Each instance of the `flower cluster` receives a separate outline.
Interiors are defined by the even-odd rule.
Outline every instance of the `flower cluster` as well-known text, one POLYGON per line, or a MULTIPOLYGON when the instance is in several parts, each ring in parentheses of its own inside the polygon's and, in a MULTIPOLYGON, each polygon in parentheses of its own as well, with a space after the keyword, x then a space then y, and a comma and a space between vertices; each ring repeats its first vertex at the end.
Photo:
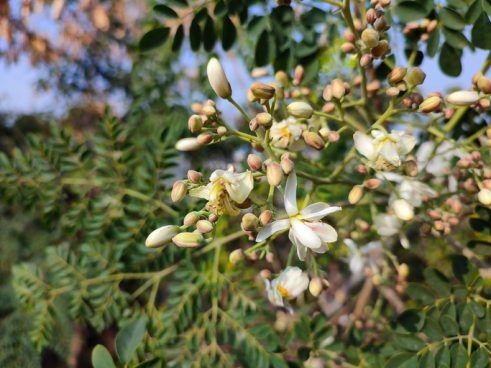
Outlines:
MULTIPOLYGON (((348 254, 349 269, 353 275, 382 275, 384 250, 398 241, 406 248, 412 247, 406 231, 413 224, 420 223, 420 233, 446 236, 475 201, 489 207, 491 202, 491 171, 479 151, 466 153, 472 141, 462 142, 442 139, 442 135, 452 127, 455 108, 473 108, 477 111, 485 107, 489 91, 488 79, 482 75, 476 77, 474 91, 456 91, 445 98, 434 93, 425 99, 415 89, 424 82, 425 74, 420 68, 394 67, 388 76, 386 94, 392 100, 387 110, 367 125, 345 113, 350 106, 357 106, 356 90, 368 87, 357 82, 349 83, 336 77, 322 89, 324 104, 318 111, 312 102, 316 92, 302 86, 304 71, 301 66, 296 68, 292 80, 285 71, 276 72, 274 83, 254 82, 247 91, 248 102, 259 107, 251 117, 234 99, 231 86, 220 62, 212 57, 207 66, 208 79, 217 96, 230 102, 247 122, 248 132, 234 128, 224 120, 222 113, 213 101, 193 104, 194 115, 189 118, 188 128, 197 137, 181 139, 176 145, 177 150, 189 151, 230 139, 238 139, 246 142, 250 150, 244 167, 237 172, 233 164, 226 170, 214 170, 206 181, 201 173, 190 169, 187 179, 175 182, 170 196, 175 203, 187 196, 206 200, 203 207, 186 215, 181 225, 166 225, 152 232, 147 239, 147 246, 153 248, 161 247, 171 242, 180 247, 190 248, 213 242, 216 224, 223 216, 241 216, 240 227, 252 242, 246 247, 239 247, 230 253, 229 260, 234 265, 246 259, 252 261, 264 256, 269 263, 275 261, 275 245, 284 248, 286 243, 290 243, 287 267, 270 282, 271 272, 266 269, 260 272, 266 286, 268 298, 274 306, 287 307, 307 290, 316 298, 328 285, 324 272, 318 270, 316 257, 338 246, 348 254), (410 126, 388 130, 391 118, 407 112, 428 116, 435 114, 448 122, 442 131, 434 132, 435 138, 420 142, 410 126), (315 163, 317 151, 326 151, 341 140, 353 148, 337 166, 328 162, 315 163), (311 199, 318 195, 317 187, 336 185, 347 186, 346 197, 331 196, 336 199, 332 205, 322 200, 310 204, 311 199), (353 207, 370 206, 371 222, 360 219, 348 224, 343 220, 345 211, 337 215, 344 206, 353 207), (474 201, 461 194, 460 189, 476 195, 474 201), (360 239, 367 242, 366 246, 359 248, 353 240, 360 239), (306 266, 306 271, 292 265, 294 261, 306 266), (344 222, 346 229, 336 230, 336 224, 344 222), (351 169, 352 174, 342 175, 351 169), (331 172, 321 170, 331 167, 331 172), (282 199, 275 195, 282 192, 282 199)), ((383 34, 389 27, 384 17, 384 4, 380 3, 366 14, 371 27, 361 31, 361 41, 348 32, 343 49, 347 52, 360 51, 360 64, 365 69, 377 58, 382 58, 391 51, 383 34)), ((398 270, 403 281, 407 275, 407 265, 398 270)), ((484 135, 489 137, 484 143, 489 146, 491 131, 488 127, 484 135)), ((378 86, 370 91, 377 94, 378 86)))

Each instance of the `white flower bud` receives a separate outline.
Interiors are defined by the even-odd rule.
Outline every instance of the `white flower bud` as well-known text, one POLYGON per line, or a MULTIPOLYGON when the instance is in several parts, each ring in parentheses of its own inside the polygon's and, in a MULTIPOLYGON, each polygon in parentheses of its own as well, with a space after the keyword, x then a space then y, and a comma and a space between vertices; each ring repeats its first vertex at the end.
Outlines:
POLYGON ((167 225, 157 229, 150 233, 145 242, 146 247, 153 248, 158 248, 163 246, 171 242, 172 238, 178 234, 180 230, 178 226, 172 225, 167 225))
POLYGON ((315 278, 312 278, 309 284, 309 292, 313 295, 311 296, 317 297, 319 296, 323 289, 323 284, 322 280, 318 277, 313 277, 315 278))
POLYGON ((261 225, 264 226, 270 222, 272 218, 273 213, 269 210, 265 210, 260 214, 259 218, 261 225))
POLYGON ((348 198, 349 203, 351 204, 355 204, 359 202, 362 198, 364 194, 364 190, 362 185, 355 185, 351 190, 349 193, 348 198))
POLYGON ((281 157, 280 164, 283 171, 287 176, 294 168, 294 162, 290 159, 289 155, 285 153, 281 157))
POLYGON ((280 184, 283 177, 283 173, 280 165, 276 162, 272 162, 267 165, 266 175, 269 184, 273 186, 277 186, 280 184))
POLYGON ((194 232, 184 232, 174 236, 172 239, 173 242, 176 246, 184 248, 193 248, 198 246, 202 243, 204 239, 202 235, 200 233, 194 232))
POLYGON ((447 102, 448 102, 456 106, 468 106, 473 104, 479 101, 479 94, 475 91, 457 91, 452 93, 446 98, 447 102))
POLYGON ((173 187, 171 193, 171 200, 174 202, 178 202, 182 200, 185 196, 187 193, 187 188, 186 184, 182 181, 176 181, 173 185, 173 187))
POLYGON ((202 130, 203 122, 200 116, 198 115, 192 115, 188 120, 188 128, 192 133, 196 133, 202 130))
POLYGON ((202 175, 200 172, 193 170, 188 170, 187 174, 188 180, 195 184, 199 183, 201 181, 202 175))
POLYGON ((200 233, 204 234, 208 233, 212 231, 214 227, 212 223, 210 221, 206 220, 198 220, 196 224, 196 228, 200 233))
POLYGON ((308 103, 300 101, 296 102, 291 103, 287 106, 287 110, 289 114, 295 117, 300 118, 309 119, 313 114, 313 109, 308 103))
POLYGON ((176 150, 181 151, 193 151, 198 150, 202 146, 195 137, 192 137, 188 138, 184 138, 177 141, 175 145, 176 150))
POLYGON ((231 87, 226 75, 221 64, 216 58, 212 58, 208 63, 207 68, 207 73, 210 84, 215 92, 218 96, 224 99, 231 97, 232 93, 231 87))
POLYGON ((245 231, 255 231, 259 223, 259 219, 254 214, 250 213, 246 213, 242 218, 241 223, 241 228, 245 231))
POLYGON ((238 263, 244 259, 244 254, 242 250, 243 249, 237 249, 233 251, 232 251, 229 256, 229 262, 234 265, 238 263))
POLYGON ((184 217, 183 221, 183 225, 186 226, 191 226, 195 224, 198 221, 199 217, 196 212, 190 212, 184 217))
POLYGON ((393 204, 393 208, 395 213, 398 218, 404 221, 409 221, 413 219, 414 217, 414 209, 406 200, 402 199, 397 199, 399 200, 395 200, 393 204))
POLYGON ((247 158, 247 162, 250 169, 254 172, 260 170, 262 166, 262 164, 261 160, 257 155, 253 154, 249 154, 247 158))
POLYGON ((491 204, 491 190, 486 188, 482 188, 478 193, 477 196, 480 203, 486 206, 490 206, 491 204))

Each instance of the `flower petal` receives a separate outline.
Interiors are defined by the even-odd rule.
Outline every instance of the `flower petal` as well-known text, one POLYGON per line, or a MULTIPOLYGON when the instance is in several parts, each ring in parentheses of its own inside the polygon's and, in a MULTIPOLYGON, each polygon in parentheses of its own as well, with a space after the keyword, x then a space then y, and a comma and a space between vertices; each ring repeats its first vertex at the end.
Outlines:
POLYGON ((192 189, 189 191, 189 195, 193 197, 202 198, 208 200, 210 199, 210 191, 211 185, 209 184, 205 186, 202 186, 192 189))
POLYGON ((246 200, 253 188, 254 181, 251 171, 247 171, 240 174, 234 174, 234 179, 231 183, 226 182, 226 189, 229 195, 234 201, 238 203, 242 203, 246 200))
POLYGON ((288 219, 283 219, 285 220, 278 220, 268 224, 261 229, 258 234, 256 238, 256 242, 258 242, 262 241, 266 239, 275 233, 279 232, 280 231, 288 229, 290 227, 290 223, 288 219))
POLYGON ((291 225, 294 232, 294 235, 298 242, 309 248, 317 248, 321 246, 321 240, 317 234, 309 227, 303 222, 297 219, 291 219, 291 225))
POLYGON ((296 247, 297 251, 297 255, 299 259, 299 260, 304 261, 307 253, 307 248, 304 246, 296 239, 293 229, 290 229, 289 234, 289 239, 294 246, 296 247))
POLYGON ((371 138, 367 135, 363 133, 359 132, 355 132, 353 136, 354 141, 354 145, 357 151, 368 159, 373 159, 375 154, 375 147, 371 138))
POLYGON ((397 167, 400 166, 401 163, 396 144, 388 142, 384 143, 383 143, 379 153, 383 158, 391 164, 397 167))
POLYGON ((399 144, 398 145, 399 149, 398 150, 400 154, 405 155, 409 153, 414 147, 416 144, 416 139, 411 135, 407 134, 403 134, 400 138, 399 144))
POLYGON ((284 200, 285 210, 289 216, 295 216, 298 212, 297 202, 296 198, 297 178, 295 172, 292 172, 287 178, 285 191, 284 200))
POLYGON ((306 222, 305 224, 315 232, 321 240, 322 242, 327 243, 331 243, 337 241, 338 235, 335 229, 330 225, 325 223, 319 222, 306 222))
POLYGON ((308 206, 300 211, 301 216, 300 217, 301 219, 310 220, 319 220, 331 213, 337 212, 341 210, 341 207, 331 206, 326 203, 321 202, 317 202, 308 206))

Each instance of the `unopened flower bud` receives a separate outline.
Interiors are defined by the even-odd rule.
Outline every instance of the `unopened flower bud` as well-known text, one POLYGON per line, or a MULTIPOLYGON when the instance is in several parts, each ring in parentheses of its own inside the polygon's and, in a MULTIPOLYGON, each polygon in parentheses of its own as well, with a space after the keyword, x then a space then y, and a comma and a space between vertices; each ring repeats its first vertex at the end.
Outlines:
POLYGON ((215 223, 218 219, 219 218, 218 215, 217 215, 213 213, 208 216, 208 220, 213 223, 215 223))
POLYGON ((401 91, 396 87, 388 87, 386 91, 387 96, 391 97, 395 97, 399 95, 401 91))
POLYGON ((346 91, 345 87, 344 86, 344 82, 340 79, 335 79, 331 82, 332 92, 333 98, 340 99, 345 95, 346 91))
POLYGON ((366 20, 368 24, 373 24, 377 18, 377 16, 375 10, 372 8, 371 8, 367 10, 366 15, 366 20))
POLYGON ((371 53, 373 57, 377 58, 381 58, 390 53, 390 46, 387 40, 381 40, 378 45, 373 48, 372 47, 371 53))
POLYGON ((490 206, 491 204, 491 190, 486 188, 484 188, 479 191, 477 196, 480 203, 486 206, 490 206))
POLYGON ((312 147, 317 150, 321 150, 323 149, 325 144, 324 141, 320 135, 314 132, 310 131, 304 131, 302 135, 304 140, 306 144, 312 147))
POLYGON ((362 40, 367 48, 372 48, 378 45, 379 43, 379 33, 373 29, 367 28, 362 32, 361 37, 362 40))
POLYGON ((184 217, 183 221, 183 225, 186 226, 191 226, 195 224, 199 219, 199 217, 196 212, 190 212, 184 217))
POLYGON ((331 102, 327 102, 327 103, 323 105, 322 110, 322 111, 326 113, 330 113, 334 111, 336 107, 336 105, 335 104, 331 102))
POLYGON ((213 141, 213 137, 211 133, 207 132, 205 132, 198 135, 197 139, 198 143, 202 145, 206 145, 212 142, 213 141))
POLYGON ((292 161, 287 153, 286 153, 281 156, 280 165, 284 173, 287 175, 294 169, 294 162, 292 161))
POLYGON ((325 127, 324 127, 319 130, 319 134, 320 134, 322 138, 327 139, 328 139, 328 135, 330 131, 330 129, 325 127))
POLYGON ((230 253, 229 258, 229 262, 234 265, 239 263, 240 262, 245 259, 242 249, 238 248, 240 249, 236 249, 230 253))
POLYGON ((373 60, 373 56, 369 54, 363 54, 360 59, 360 66, 364 68, 366 68, 372 65, 373 60))
POLYGON ((269 128, 272 124, 272 117, 269 113, 265 112, 263 112, 256 115, 256 120, 259 125, 265 127, 265 128, 269 128))
POLYGON ((447 102, 448 102, 456 106, 468 106, 473 104, 479 101, 479 94, 475 91, 457 91, 452 93, 446 98, 447 102))
POLYGON ((279 71, 275 73, 275 79, 284 86, 288 85, 289 81, 289 77, 287 73, 284 71, 279 71))
POLYGON ((414 160, 408 160, 406 163, 405 167, 405 171, 406 175, 413 177, 417 176, 418 172, 418 166, 416 161, 414 160))
POLYGON ((340 137, 339 133, 336 131, 329 131, 327 138, 330 143, 334 143, 339 141, 340 137))
POLYGON ((255 231, 259 223, 259 219, 254 214, 250 213, 246 213, 242 218, 241 223, 241 228, 245 231, 255 231))
POLYGON ((280 184, 283 177, 283 173, 280 165, 276 162, 270 162, 267 166, 266 170, 266 174, 267 178, 269 184, 273 186, 277 186, 280 184))
POLYGON ((410 86, 414 86, 421 85, 424 81, 426 77, 426 75, 421 68, 417 67, 410 67, 412 68, 408 68, 406 75, 404 79, 410 86))
POLYGON ((220 126, 217 128, 217 132, 218 136, 222 137, 226 135, 227 131, 227 128, 224 126, 220 126))
POLYGON ((423 101, 419 106, 419 110, 424 113, 428 113, 436 111, 440 108, 442 100, 440 97, 436 96, 431 96, 423 101))
POLYGON ((414 217, 414 209, 406 200, 402 199, 397 199, 399 200, 395 200, 393 204, 393 208, 395 213, 398 218, 404 221, 409 221, 413 219, 414 217))
POLYGON ((353 43, 349 42, 344 42, 340 47, 341 51, 344 53, 348 54, 352 53, 355 49, 355 45, 353 43))
POLYGON ((265 279, 269 279, 271 276, 271 271, 267 269, 262 269, 264 270, 261 270, 259 274, 261 278, 265 279))
POLYGON ((145 242, 146 247, 151 248, 158 248, 163 246, 171 242, 173 237, 178 234, 180 230, 178 226, 172 225, 167 225, 157 229, 150 233, 145 242))
POLYGON ((399 265, 398 269, 398 273, 404 280, 409 274, 409 268, 407 264, 405 263, 403 263, 399 265))
POLYGON ((196 224, 196 228, 200 233, 204 234, 208 233, 212 231, 214 227, 212 223, 208 220, 198 220, 196 224))
POLYGON ((259 217, 259 220, 262 226, 264 226, 270 222, 272 218, 273 213, 269 210, 266 210, 262 211, 259 217))
POLYGON ((260 82, 256 82, 251 85, 250 89, 255 97, 261 99, 268 100, 274 97, 275 93, 275 88, 269 85, 260 82))
POLYGON ((195 137, 191 137, 187 138, 184 138, 177 141, 175 145, 176 150, 185 152, 188 151, 192 151, 197 150, 202 147, 202 146, 195 137))
POLYGON ((378 32, 383 32, 387 31, 390 27, 387 22, 384 16, 380 16, 380 17, 376 19, 373 25, 375 30, 380 31, 378 32))
POLYGON ((322 280, 318 277, 313 277, 315 278, 312 278, 309 284, 309 292, 310 292, 312 296, 317 297, 319 296, 323 289, 323 284, 322 280))
POLYGON ((313 109, 308 103, 300 101, 296 101, 298 102, 294 102, 290 103, 287 107, 287 110, 290 115, 294 117, 299 118, 309 119, 313 114, 313 109))
POLYGON ((359 185, 355 185, 350 191, 348 197, 348 202, 353 205, 354 204, 358 203, 362 198, 364 194, 364 191, 363 186, 359 185))
POLYGON ((257 155, 253 154, 249 154, 247 158, 247 162, 250 169, 254 172, 260 170, 262 166, 262 164, 261 160, 257 155))
POLYGON ((201 181, 202 175, 200 172, 193 170, 188 170, 187 175, 189 181, 195 184, 199 183, 201 181))
POLYGON ((389 73, 388 78, 389 82, 395 84, 403 80, 407 72, 407 68, 403 67, 396 67, 389 73))
POLYGON ((191 105, 191 109, 194 113, 199 114, 203 113, 202 112, 203 104, 198 102, 193 102, 191 105))
POLYGON ((173 242, 176 246, 184 248, 193 248, 198 246, 201 245, 204 240, 203 236, 200 233, 196 232, 182 232, 182 233, 175 235, 172 239, 173 242))
POLYGON ((332 89, 332 85, 330 84, 329 84, 324 88, 323 93, 323 99, 326 101, 331 101, 333 97, 332 89))
POLYGON ((207 66, 207 71, 208 79, 212 88, 218 96, 225 99, 229 98, 232 94, 231 86, 224 71, 222 66, 219 61, 215 58, 211 58, 207 66))
POLYGON ((368 179, 365 183, 365 185, 368 189, 373 190, 378 188, 381 184, 381 180, 380 180, 376 178, 370 178, 372 179, 368 179))
POLYGON ((202 130, 203 122, 200 116, 198 115, 192 115, 188 120, 188 128, 192 133, 196 133, 202 130))
POLYGON ((174 202, 178 202, 182 200, 185 196, 187 193, 187 187, 184 181, 176 181, 173 185, 173 187, 171 193, 171 200, 174 202))
POLYGON ((488 94, 491 93, 491 80, 486 77, 487 76, 481 75, 477 78, 477 86, 481 92, 488 94))
POLYGON ((299 85, 302 83, 304 76, 304 69, 302 65, 297 65, 294 72, 294 77, 293 84, 295 85, 299 85))
POLYGON ((215 106, 206 104, 208 105, 206 105, 203 106, 202 112, 206 117, 210 117, 216 114, 217 111, 216 110, 215 106))

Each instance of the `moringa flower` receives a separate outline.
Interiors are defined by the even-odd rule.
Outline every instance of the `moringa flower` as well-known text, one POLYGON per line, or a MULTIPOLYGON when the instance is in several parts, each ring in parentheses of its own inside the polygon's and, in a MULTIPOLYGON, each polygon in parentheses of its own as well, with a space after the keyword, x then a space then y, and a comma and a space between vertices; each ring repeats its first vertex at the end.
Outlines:
POLYGON ((206 185, 191 189, 189 193, 191 196, 205 199, 209 201, 208 206, 211 212, 220 215, 227 213, 231 215, 238 215, 239 211, 231 201, 241 205, 246 200, 253 188, 253 178, 252 173, 248 171, 241 173, 235 173, 231 171, 219 170, 215 170, 210 177, 210 182, 206 185))
POLYGON ((294 299, 304 292, 308 288, 309 282, 308 276, 298 267, 287 267, 279 276, 271 282, 269 280, 265 280, 266 284, 268 298, 270 302, 276 306, 283 307, 285 306, 285 300, 290 300, 294 299))
POLYGON ((226 75, 220 62, 215 58, 211 58, 208 63, 207 68, 207 73, 210 85, 212 86, 212 88, 218 96, 224 99, 231 97, 232 93, 231 87, 226 75))
POLYGON ((369 160, 372 167, 377 170, 392 170, 400 166, 403 158, 412 150, 416 143, 416 139, 412 136, 400 131, 393 131, 389 134, 380 130, 372 130, 371 137, 365 133, 357 132, 353 136, 356 150, 369 160))
POLYGON ((297 252, 299 259, 304 261, 308 248, 317 253, 323 253, 327 251, 327 244, 336 241, 338 236, 336 230, 330 225, 321 222, 320 220, 329 214, 340 211, 342 207, 330 206, 325 203, 320 202, 312 204, 300 211, 298 210, 296 196, 297 179, 294 171, 287 178, 284 200, 285 208, 288 218, 275 221, 264 226, 259 232, 256 238, 256 242, 263 241, 275 233, 289 229, 289 239, 297 248, 297 252))
MULTIPOLYGON (((275 122, 271 127, 270 132, 270 136, 273 146, 280 148, 286 148, 288 147, 293 148, 293 146, 298 146, 298 143, 302 142, 300 138, 302 134, 302 126, 295 121, 297 120, 291 117, 280 122, 275 122)), ((302 147, 297 147, 300 149, 302 147)))

